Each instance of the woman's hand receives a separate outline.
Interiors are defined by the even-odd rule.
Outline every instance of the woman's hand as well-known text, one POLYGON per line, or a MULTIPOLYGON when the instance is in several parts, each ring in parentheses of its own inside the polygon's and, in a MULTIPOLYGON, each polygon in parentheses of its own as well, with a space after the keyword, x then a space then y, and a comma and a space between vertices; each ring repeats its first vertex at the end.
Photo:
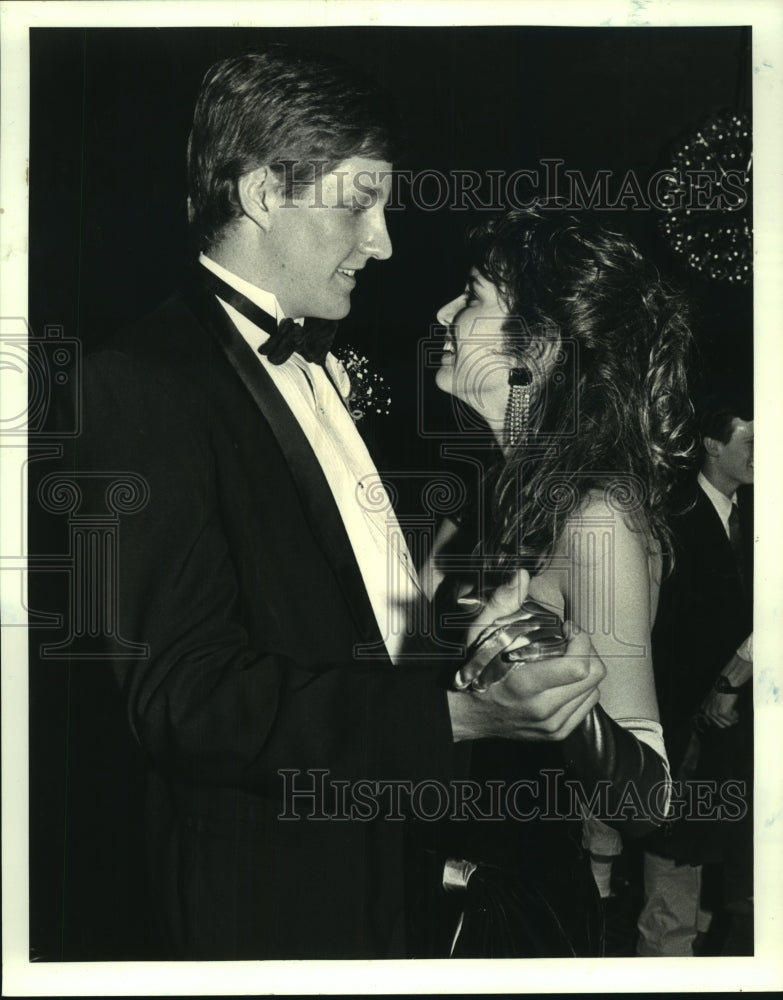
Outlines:
MULTIPOLYGON (((468 646, 468 660, 456 674, 454 684, 457 690, 464 690, 474 684, 478 688, 478 678, 486 669, 494 657, 502 652, 509 653, 526 644, 527 640, 521 635, 506 633, 500 634, 500 627, 520 615, 520 609, 527 596, 530 577, 526 570, 519 570, 508 584, 498 587, 487 601, 470 594, 462 597, 457 602, 468 612, 474 612, 474 616, 466 631, 468 646)), ((512 664, 505 662, 504 667, 490 683, 500 678, 512 664)))
MULTIPOLYGON (((557 615, 526 597, 529 578, 527 572, 521 570, 508 585, 498 588, 487 603, 482 605, 469 630, 470 644, 467 661, 456 674, 453 684, 457 690, 471 689, 482 692, 502 679, 515 664, 523 661, 528 663, 563 654, 566 644, 566 638, 557 615)), ((477 600, 471 597, 462 600, 463 605, 477 600)))
POLYGON ((513 579, 508 583, 497 588, 488 600, 483 600, 475 595, 469 594, 458 599, 458 604, 468 612, 475 611, 475 615, 467 629, 467 640, 470 645, 476 642, 485 628, 496 623, 505 618, 511 618, 518 612, 528 595, 530 577, 528 572, 522 569, 517 571, 513 579))

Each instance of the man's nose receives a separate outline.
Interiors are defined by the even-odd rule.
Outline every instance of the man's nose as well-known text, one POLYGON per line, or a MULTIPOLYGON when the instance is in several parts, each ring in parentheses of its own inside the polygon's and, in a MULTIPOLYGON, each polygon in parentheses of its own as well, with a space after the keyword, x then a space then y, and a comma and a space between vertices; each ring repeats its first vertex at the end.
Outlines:
POLYGON ((450 325, 453 321, 463 297, 459 296, 454 299, 439 309, 436 315, 438 323, 442 325, 450 325))
POLYGON ((369 231, 361 246, 361 251, 368 256, 381 260, 386 260, 392 256, 392 246, 386 224, 385 212, 379 207, 367 212, 369 231))

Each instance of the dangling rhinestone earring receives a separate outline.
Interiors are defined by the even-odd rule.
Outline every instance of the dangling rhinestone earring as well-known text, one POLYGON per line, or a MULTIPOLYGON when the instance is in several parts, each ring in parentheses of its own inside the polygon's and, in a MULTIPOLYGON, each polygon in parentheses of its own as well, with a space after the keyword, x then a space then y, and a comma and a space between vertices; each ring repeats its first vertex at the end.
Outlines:
POLYGON ((530 412, 530 388, 532 380, 532 374, 527 367, 511 368, 508 375, 509 392, 504 422, 504 442, 506 447, 514 447, 520 443, 525 444, 528 438, 528 428, 530 412))

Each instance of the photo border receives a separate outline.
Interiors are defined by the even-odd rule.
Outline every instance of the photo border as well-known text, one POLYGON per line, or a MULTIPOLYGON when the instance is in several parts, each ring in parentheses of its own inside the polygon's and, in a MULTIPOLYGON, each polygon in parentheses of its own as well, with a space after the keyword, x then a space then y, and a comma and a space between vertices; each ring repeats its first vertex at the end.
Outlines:
MULTIPOLYGON (((12 604, 3 590, 2 664, 3 966, 5 996, 66 995, 234 994, 625 992, 780 989, 783 985, 783 961, 777 956, 783 896, 783 757, 781 753, 783 669, 777 641, 783 597, 780 530, 773 497, 779 491, 775 426, 779 427, 783 253, 782 194, 783 79, 778 61, 783 50, 783 5, 775 0, 746 0, 742 5, 724 2, 585 2, 524 0, 495 3, 322 0, 217 4, 171 0, 166 3, 15 2, 2 4, 2 113, 4 145, 0 179, 0 260, 2 264, 1 322, 24 324, 27 311, 27 152, 29 137, 28 28, 45 26, 98 27, 274 26, 439 26, 501 24, 644 27, 750 24, 753 28, 754 138, 754 285, 756 398, 763 415, 756 432, 757 561, 755 605, 757 663, 766 665, 754 677, 756 708, 756 955, 752 958, 536 960, 362 962, 36 963, 28 962, 27 897, 27 654, 25 622, 6 617, 12 604)), ((15 473, 18 450, 10 457, 1 439, 4 511, 0 554, 13 545, 11 522, 24 503, 15 473)), ((5 397, 12 413, 25 399, 5 397)), ((10 395, 27 390, 9 378, 10 395)), ((17 572, 0 574, 4 587, 17 572)))

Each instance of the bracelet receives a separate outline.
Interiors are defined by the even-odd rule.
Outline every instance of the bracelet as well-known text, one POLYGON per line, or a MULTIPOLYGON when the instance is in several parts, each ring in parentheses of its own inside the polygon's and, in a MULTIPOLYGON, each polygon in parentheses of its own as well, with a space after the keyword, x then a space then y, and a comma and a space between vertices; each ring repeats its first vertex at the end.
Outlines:
POLYGON ((717 678, 714 684, 714 688, 718 693, 731 694, 735 694, 740 692, 741 688, 733 685, 729 681, 725 676, 721 674, 717 678))

